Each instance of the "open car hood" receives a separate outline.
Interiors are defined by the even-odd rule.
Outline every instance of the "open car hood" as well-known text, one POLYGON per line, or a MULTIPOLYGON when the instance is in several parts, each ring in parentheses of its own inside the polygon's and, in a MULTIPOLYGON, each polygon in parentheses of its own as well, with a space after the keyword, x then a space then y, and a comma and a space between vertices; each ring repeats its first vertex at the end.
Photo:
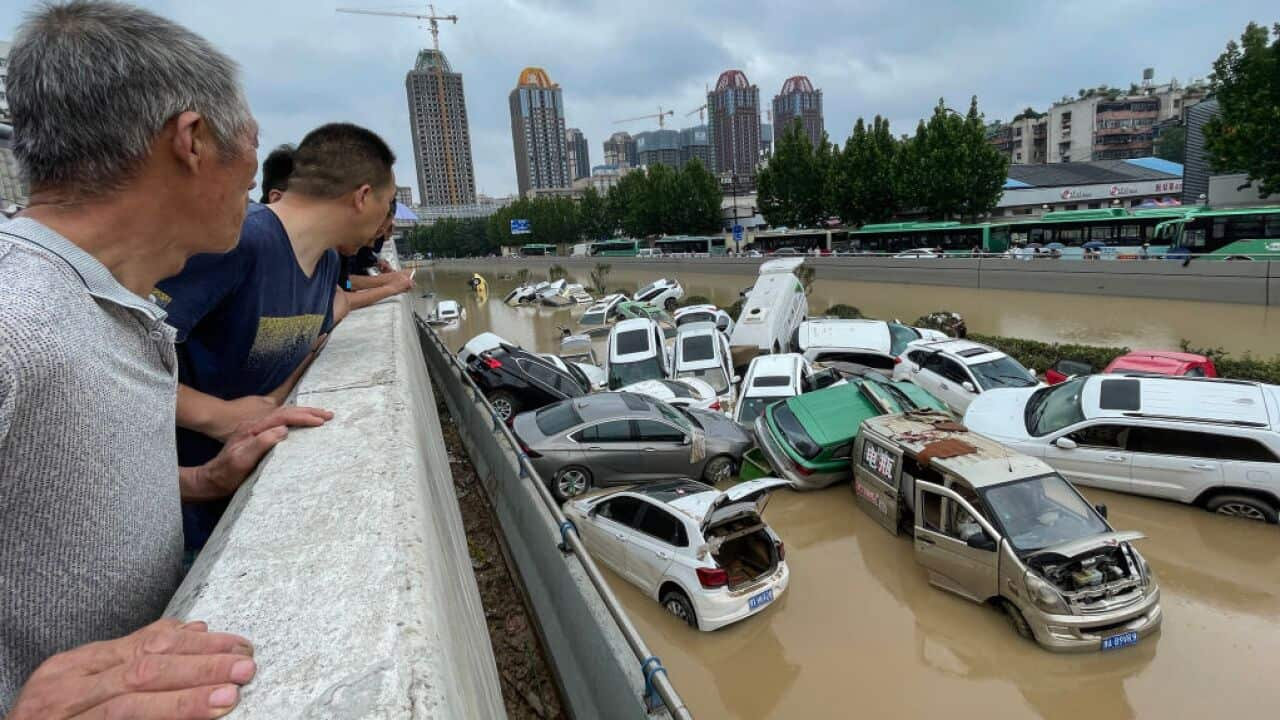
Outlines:
POLYGON ((704 532, 709 528, 746 514, 762 514, 773 489, 790 485, 788 481, 775 478, 762 478, 740 483, 720 494, 708 507, 700 525, 704 532))
POLYGON ((1144 533, 1137 531, 1113 531, 1108 533, 1104 533, 1061 543, 1043 548, 1032 553, 1027 557, 1034 557, 1047 554, 1056 554, 1068 558, 1074 557, 1102 545, 1117 545, 1123 542, 1132 542, 1147 537, 1144 533))

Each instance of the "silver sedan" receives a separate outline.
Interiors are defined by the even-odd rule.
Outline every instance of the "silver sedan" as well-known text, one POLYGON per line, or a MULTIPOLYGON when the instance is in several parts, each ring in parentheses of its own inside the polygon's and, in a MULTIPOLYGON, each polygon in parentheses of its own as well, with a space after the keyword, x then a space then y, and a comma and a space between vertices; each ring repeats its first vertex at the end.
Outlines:
POLYGON ((713 484, 732 476, 752 442, 751 436, 733 421, 719 413, 693 409, 677 409, 661 401, 627 392, 592 395, 561 402, 516 417, 512 428, 533 465, 561 501, 578 496, 593 487, 640 484, 676 476, 701 478, 713 484))

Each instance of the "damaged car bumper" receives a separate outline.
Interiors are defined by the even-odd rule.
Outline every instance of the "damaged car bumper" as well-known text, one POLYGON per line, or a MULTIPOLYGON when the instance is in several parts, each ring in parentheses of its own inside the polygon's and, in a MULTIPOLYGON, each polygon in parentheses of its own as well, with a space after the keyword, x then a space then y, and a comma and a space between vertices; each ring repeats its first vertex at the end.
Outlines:
POLYGON ((1162 610, 1159 603, 1160 592, 1158 586, 1150 589, 1141 600, 1122 609, 1096 614, 1064 615, 1048 614, 1033 608, 1019 604, 1039 644, 1049 650, 1063 652, 1093 652, 1112 648, 1103 646, 1111 638, 1122 637, 1132 633, 1123 645, 1133 644, 1157 632, 1162 622, 1162 610))

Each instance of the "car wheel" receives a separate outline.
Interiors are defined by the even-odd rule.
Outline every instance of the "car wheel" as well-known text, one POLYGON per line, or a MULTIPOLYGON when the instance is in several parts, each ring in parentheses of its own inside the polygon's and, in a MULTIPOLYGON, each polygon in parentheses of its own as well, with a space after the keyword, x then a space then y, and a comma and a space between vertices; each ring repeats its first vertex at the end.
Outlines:
POLYGON ((496 415, 505 423, 509 423, 512 418, 519 412, 519 404, 515 397, 510 393, 505 391, 496 391, 489 396, 488 400, 496 415))
POLYGON ((703 479, 710 484, 715 485, 730 478, 733 472, 734 464, 731 457, 722 455, 715 457, 708 461, 704 467, 703 474, 703 479))
POLYGON ((563 503, 568 500, 580 496, 591 488, 591 475, 586 469, 579 466, 569 466, 560 469, 555 475, 552 489, 556 499, 563 503))
POLYGON ((1014 631, 1021 637, 1027 639, 1034 640, 1034 635, 1029 624, 1020 610, 1011 602, 1011 601, 1003 600, 1003 609, 1014 631))
POLYGON ((690 601, 680 590, 670 590, 662 596, 661 601, 664 610, 686 623, 690 628, 698 629, 697 620, 695 612, 690 601))
POLYGON ((1224 494, 1210 499, 1206 506, 1209 511, 1224 515, 1273 524, 1277 523, 1277 509, 1266 501, 1253 496, 1224 494))
POLYGON ((668 297, 664 304, 665 308, 668 313, 674 312, 677 306, 677 300, 673 297, 668 297))

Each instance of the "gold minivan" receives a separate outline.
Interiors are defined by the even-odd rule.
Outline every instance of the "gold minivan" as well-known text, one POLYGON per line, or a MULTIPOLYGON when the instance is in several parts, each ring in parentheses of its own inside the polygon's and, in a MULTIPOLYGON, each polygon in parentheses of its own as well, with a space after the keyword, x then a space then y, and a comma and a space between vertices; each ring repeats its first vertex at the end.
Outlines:
POLYGON ((1145 560, 1132 543, 1144 535, 1136 532, 1117 532, 1107 523, 1105 506, 1091 506, 1072 485, 1039 459, 1013 452, 991 440, 968 431, 942 413, 919 412, 869 418, 862 423, 853 455, 853 489, 857 504, 891 532, 913 535, 916 560, 928 570, 930 583, 974 601, 1001 607, 1018 633, 1053 651, 1109 651, 1135 644, 1160 628, 1159 586, 1145 560))

